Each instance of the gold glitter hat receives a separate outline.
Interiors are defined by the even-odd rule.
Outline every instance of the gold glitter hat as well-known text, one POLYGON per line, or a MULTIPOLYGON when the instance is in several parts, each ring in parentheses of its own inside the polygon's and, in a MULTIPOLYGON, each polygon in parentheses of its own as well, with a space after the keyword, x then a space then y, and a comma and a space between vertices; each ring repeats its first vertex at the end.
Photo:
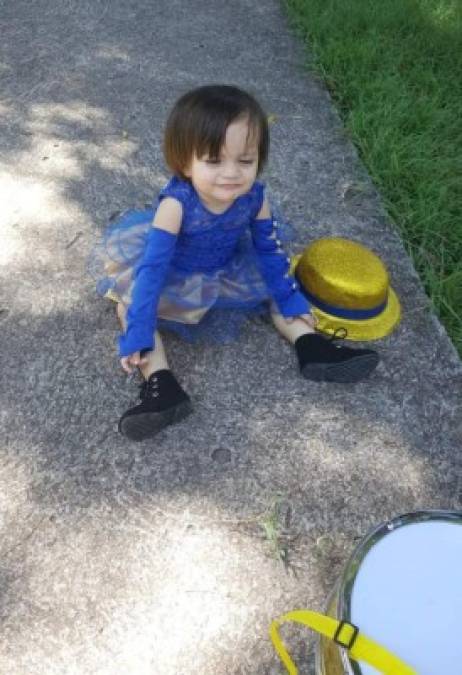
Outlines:
POLYGON ((341 238, 324 238, 314 242, 299 256, 293 260, 293 270, 318 319, 318 330, 332 335, 336 329, 345 328, 347 332, 346 337, 352 340, 372 340, 381 338, 390 333, 400 320, 401 312, 399 300, 390 285, 387 269, 380 259, 366 247, 356 242, 341 238))

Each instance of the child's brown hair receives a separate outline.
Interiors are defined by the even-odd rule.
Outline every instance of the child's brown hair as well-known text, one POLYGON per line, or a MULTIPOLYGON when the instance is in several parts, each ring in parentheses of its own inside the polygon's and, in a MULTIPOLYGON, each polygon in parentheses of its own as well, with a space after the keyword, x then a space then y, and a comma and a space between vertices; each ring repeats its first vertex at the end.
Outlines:
POLYGON ((217 159, 224 142, 228 126, 239 118, 247 117, 249 125, 249 134, 255 134, 258 145, 258 173, 260 173, 267 159, 269 150, 269 135, 267 118, 259 103, 248 93, 236 87, 227 85, 207 85, 187 92, 175 104, 168 118, 164 138, 164 154, 167 164, 175 175, 186 179, 184 172, 195 155, 200 158, 207 154, 211 159, 217 159))

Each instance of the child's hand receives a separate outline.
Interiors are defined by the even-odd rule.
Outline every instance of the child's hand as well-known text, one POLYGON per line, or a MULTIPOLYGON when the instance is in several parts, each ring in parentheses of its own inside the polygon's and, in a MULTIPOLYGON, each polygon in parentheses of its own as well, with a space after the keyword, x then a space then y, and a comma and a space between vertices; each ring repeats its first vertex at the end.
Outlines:
POLYGON ((305 314, 297 316, 298 317, 289 318, 285 319, 290 323, 297 319, 301 320, 305 323, 312 329, 314 330, 318 322, 318 320, 313 314, 309 313, 310 314, 305 314))
POLYGON ((132 354, 121 358, 120 361, 122 367, 124 371, 130 374, 138 367, 146 364, 148 360, 144 357, 141 357, 139 351, 132 354))

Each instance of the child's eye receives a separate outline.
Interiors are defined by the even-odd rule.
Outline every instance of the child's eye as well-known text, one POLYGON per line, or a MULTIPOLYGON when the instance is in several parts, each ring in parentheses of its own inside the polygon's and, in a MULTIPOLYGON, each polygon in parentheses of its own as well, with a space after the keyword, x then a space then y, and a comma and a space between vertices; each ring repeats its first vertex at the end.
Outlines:
POLYGON ((205 160, 205 162, 208 164, 214 165, 219 164, 220 160, 218 158, 212 159, 214 158, 210 158, 205 160))
POLYGON ((241 158, 240 163, 246 165, 250 165, 254 164, 256 160, 252 159, 242 159, 241 158))

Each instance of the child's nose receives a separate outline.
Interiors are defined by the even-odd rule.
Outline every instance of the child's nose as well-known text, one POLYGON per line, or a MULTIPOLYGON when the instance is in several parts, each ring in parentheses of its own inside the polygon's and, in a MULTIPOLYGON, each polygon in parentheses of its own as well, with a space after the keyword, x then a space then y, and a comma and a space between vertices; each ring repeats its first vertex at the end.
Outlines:
POLYGON ((238 171, 239 168, 237 164, 233 162, 226 162, 223 166, 223 176, 228 177, 232 177, 237 175, 238 171))

